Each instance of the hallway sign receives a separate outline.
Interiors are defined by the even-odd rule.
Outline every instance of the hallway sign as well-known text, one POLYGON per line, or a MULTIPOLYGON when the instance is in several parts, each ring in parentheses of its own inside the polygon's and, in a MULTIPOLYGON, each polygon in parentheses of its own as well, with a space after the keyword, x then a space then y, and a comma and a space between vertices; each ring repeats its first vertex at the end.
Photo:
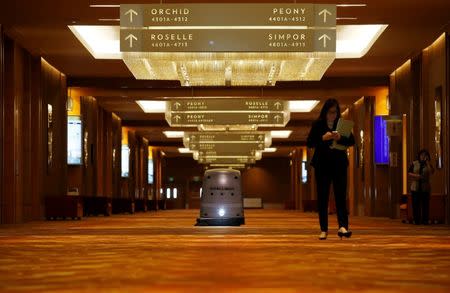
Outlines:
POLYGON ((223 112, 227 111, 240 112, 245 111, 249 112, 270 111, 288 111, 288 101, 276 99, 268 100, 270 99, 213 99, 206 98, 202 99, 195 99, 173 100, 167 103, 169 111, 174 112, 223 112))
POLYGON ((170 126, 175 127, 196 127, 200 125, 255 125, 267 127, 283 127, 289 122, 289 113, 279 112, 257 113, 252 113, 240 112, 236 113, 232 112, 222 112, 216 113, 198 112, 196 113, 170 113, 166 115, 166 119, 170 126))
POLYGON ((254 3, 250 4, 246 3, 233 3, 228 4, 220 3, 214 4, 206 3, 202 4, 184 3, 178 4, 122 4, 120 7, 120 23, 121 27, 128 27, 173 26, 260 26, 295 26, 318 27, 334 27, 336 24, 336 5, 328 4, 281 3, 254 3))
POLYGON ((231 157, 202 157, 198 159, 198 163, 203 164, 254 164, 257 160, 253 157, 233 157, 229 156, 231 157))
POLYGON ((273 29, 243 29, 239 30, 233 29, 196 29, 192 28, 186 29, 160 29, 156 27, 150 29, 121 29, 120 34, 120 48, 121 52, 336 52, 336 29, 330 29, 326 28, 322 29, 285 29, 281 28, 273 29))
POLYGON ((248 142, 261 143, 270 146, 270 135, 268 133, 259 131, 259 132, 254 131, 252 132, 186 132, 183 140, 186 147, 190 143, 206 143, 210 142, 221 143, 235 143, 248 142), (265 143, 267 140, 269 143, 265 143))
POLYGON ((256 156, 258 151, 257 150, 249 149, 242 149, 237 148, 233 149, 215 150, 202 150, 198 151, 198 154, 199 158, 210 157, 220 157, 224 156, 243 157, 254 157, 256 156))
POLYGON ((237 152, 241 151, 244 152, 255 150, 264 150, 265 148, 264 143, 251 142, 233 143, 211 142, 204 142, 198 143, 194 142, 190 142, 187 147, 192 151, 213 151, 218 153, 237 152))
POLYGON ((249 99, 185 99, 181 100, 174 100, 167 102, 166 119, 170 126, 191 127, 196 127, 200 125, 253 125, 271 127, 282 127, 286 125, 290 118, 290 114, 288 110, 288 102, 283 100, 249 99))

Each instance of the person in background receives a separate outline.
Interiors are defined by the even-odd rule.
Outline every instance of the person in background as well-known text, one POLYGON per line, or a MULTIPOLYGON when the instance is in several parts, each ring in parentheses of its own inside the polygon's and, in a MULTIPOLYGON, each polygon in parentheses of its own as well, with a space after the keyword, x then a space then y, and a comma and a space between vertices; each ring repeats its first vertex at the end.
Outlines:
POLYGON ((348 230, 348 214, 346 205, 347 187, 347 176, 348 160, 346 151, 337 149, 331 147, 334 140, 341 145, 348 146, 352 146, 355 142, 353 134, 348 137, 342 137, 336 130, 337 123, 341 115, 338 101, 335 99, 328 99, 325 103, 322 109, 319 117, 313 124, 307 139, 307 147, 315 149, 311 164, 314 168, 317 187, 318 199, 319 219, 321 231, 318 239, 325 240, 328 234, 328 206, 330 186, 332 182, 333 184, 339 228, 337 236, 351 238, 352 232, 348 230))
POLYGON ((408 170, 408 175, 412 180, 411 187, 411 191, 414 223, 417 225, 421 224, 425 224, 425 225, 429 223, 429 207, 431 187, 430 180, 430 175, 434 173, 434 168, 430 162, 431 158, 429 153, 425 148, 419 151, 417 156, 417 160, 413 161, 408 170))

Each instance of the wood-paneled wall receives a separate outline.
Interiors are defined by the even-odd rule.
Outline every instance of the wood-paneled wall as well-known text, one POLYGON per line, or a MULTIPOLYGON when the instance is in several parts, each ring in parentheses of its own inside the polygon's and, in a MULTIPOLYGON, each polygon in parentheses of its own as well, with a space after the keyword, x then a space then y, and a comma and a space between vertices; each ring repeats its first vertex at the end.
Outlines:
POLYGON ((1 223, 18 223, 43 217, 43 204, 45 196, 59 196, 65 194, 67 181, 66 154, 66 123, 67 119, 66 108, 66 77, 60 72, 41 58, 33 56, 23 49, 12 39, 5 37, 2 32, 2 66, 2 77, 1 90, 3 94, 2 101, 2 133, 1 150, 3 159, 0 205, 1 223), (48 144, 50 135, 47 130, 48 105, 52 105, 52 141, 48 144), (47 159, 51 149, 52 156, 51 163, 47 159))
POLYGON ((148 141, 134 132, 127 130, 128 136, 128 146, 130 150, 129 165, 129 178, 121 178, 121 197, 125 198, 142 199, 148 199, 149 189, 147 182, 148 158, 148 141))
POLYGON ((355 146, 349 149, 349 182, 348 186, 349 202, 349 210, 352 215, 367 216, 381 216, 383 211, 381 207, 387 195, 387 191, 380 188, 384 185, 382 183, 376 184, 376 175, 381 171, 374 165, 373 150, 373 119, 375 111, 375 97, 371 96, 366 96, 357 101, 349 110, 346 119, 354 120, 355 124, 353 131, 355 139, 355 146))
MULTIPOLYGON (((4 42, 3 27, 0 23, 0 166, 3 166, 3 129, 5 124, 4 121, 4 117, 3 104, 5 99, 4 96, 4 80, 5 76, 4 57, 4 42)), ((2 223, 3 215, 2 217, 3 212, 3 208, 1 206, 3 202, 3 188, 0 187, 0 223, 2 223)), ((0 167, 0 186, 4 186, 3 173, 3 167, 0 167)))
POLYGON ((121 145, 121 121, 118 116, 105 110, 99 106, 97 100, 93 97, 80 96, 80 113, 82 121, 83 130, 82 139, 82 166, 72 165, 68 167, 68 188, 78 188, 80 195, 87 196, 95 196, 120 197, 121 165, 120 166, 121 145))
MULTIPOLYGON (((432 162, 435 166, 436 149, 435 140, 435 93, 437 88, 442 88, 442 134, 443 168, 437 170, 431 178, 432 194, 444 196, 447 198, 447 214, 450 214, 450 208, 448 203, 449 173, 450 169, 449 162, 450 152, 449 148, 450 144, 448 132, 449 128, 449 64, 449 34, 443 34, 432 44, 423 50, 421 54, 409 60, 391 74, 390 91, 391 115, 407 115, 407 150, 406 157, 409 165, 416 157, 418 150, 424 148, 428 149, 432 157, 432 162)), ((391 172, 390 177, 391 188, 398 185, 401 179, 397 173, 391 172)), ((391 149, 398 150, 402 141, 397 139, 391 139, 391 149)), ((396 194, 392 198, 392 206, 398 205, 395 200, 402 190, 395 189, 396 194)), ((450 216, 446 215, 449 223, 450 216)), ((391 216, 398 216, 393 212, 391 216)))
MULTIPOLYGON (((257 197, 262 198, 265 205, 269 207, 284 208, 286 204, 290 199, 291 195, 290 158, 263 158, 250 168, 241 170, 242 176, 242 192, 245 197, 257 197)), ((169 185, 168 178, 173 177, 174 181, 170 186, 175 186, 181 190, 179 194, 181 200, 188 203, 189 207, 195 207, 195 203, 189 201, 191 199, 183 199, 189 191, 189 183, 193 177, 199 176, 201 179, 204 173, 203 166, 199 164, 191 158, 165 158, 163 165, 163 182, 162 187, 164 188, 169 185)))

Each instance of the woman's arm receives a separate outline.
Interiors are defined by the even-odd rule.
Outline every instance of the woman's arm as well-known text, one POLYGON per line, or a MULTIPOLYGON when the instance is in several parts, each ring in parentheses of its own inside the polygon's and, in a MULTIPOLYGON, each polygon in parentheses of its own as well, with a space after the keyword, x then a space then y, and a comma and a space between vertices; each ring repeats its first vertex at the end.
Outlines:
POLYGON ((349 146, 353 146, 355 144, 355 140, 352 132, 349 137, 340 136, 340 138, 337 142, 338 144, 343 145, 349 147, 349 146))
POLYGON ((413 179, 416 180, 421 179, 422 176, 418 174, 414 173, 414 166, 415 165, 411 164, 408 169, 408 176, 413 179))
POLYGON ((307 138, 307 147, 310 148, 315 148, 321 143, 322 139, 320 135, 318 124, 316 121, 312 126, 310 130, 309 134, 307 138))
POLYGON ((413 173, 408 173, 409 174, 407 175, 413 179, 421 179, 422 177, 421 175, 413 173))
POLYGON ((332 132, 328 131, 329 132, 325 131, 321 128, 320 122, 315 122, 312 127, 308 136, 307 141, 307 147, 310 148, 315 148, 319 146, 320 145, 329 143, 334 138, 334 134, 332 132))

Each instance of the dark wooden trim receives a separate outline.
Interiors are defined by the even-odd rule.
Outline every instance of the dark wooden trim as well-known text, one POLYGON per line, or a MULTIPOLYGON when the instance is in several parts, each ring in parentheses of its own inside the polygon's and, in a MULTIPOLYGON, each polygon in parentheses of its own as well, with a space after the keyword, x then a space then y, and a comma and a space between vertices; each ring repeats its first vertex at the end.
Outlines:
POLYGON ((444 128, 448 130, 442 133, 446 138, 447 146, 443 149, 447 149, 445 150, 443 155, 445 156, 444 161, 447 161, 446 168, 447 176, 445 192, 447 201, 446 202, 447 206, 446 217, 446 224, 450 224, 450 193, 449 195, 450 189, 450 150, 449 152, 450 144, 450 136, 448 132, 450 129, 450 25, 447 27, 446 40, 446 91, 444 94, 445 103, 447 104, 446 111, 446 115, 443 120, 445 124, 444 128))
MULTIPOLYGON (((164 120, 123 120, 122 122, 122 126, 131 127, 155 127, 168 128, 170 127, 166 121, 164 120)), ((312 125, 313 121, 308 119, 304 120, 303 119, 301 120, 290 120, 286 126, 287 127, 301 127, 306 126, 308 127, 312 125)), ((192 128, 186 128, 187 132, 188 131, 192 128)), ((262 131, 265 128, 261 128, 262 131)))
MULTIPOLYGON (((149 145, 157 147, 184 147, 182 142, 180 141, 151 141, 150 140, 149 145)), ((295 147, 306 146, 306 141, 279 141, 277 142, 273 142, 271 146, 274 147, 295 147)))
POLYGON ((3 143, 4 143, 3 139, 4 115, 3 105, 4 101, 4 78, 5 74, 4 61, 4 42, 3 27, 0 23, 0 223, 2 223, 3 216, 2 215, 3 193, 3 180, 4 182, 3 175, 3 143))
MULTIPOLYGON (((104 78, 74 77, 68 79, 68 87, 91 87, 125 89, 181 89, 194 92, 198 90, 216 90, 233 89, 229 87, 197 87, 191 88, 181 87, 179 81, 160 81, 138 80, 131 78, 104 78)), ((379 76, 367 77, 355 76, 353 77, 324 77, 321 81, 283 82, 279 82, 273 87, 240 87, 240 89, 265 90, 264 91, 272 89, 313 88, 340 88, 347 87, 370 86, 386 86, 389 84, 389 80, 388 76, 379 76)))

